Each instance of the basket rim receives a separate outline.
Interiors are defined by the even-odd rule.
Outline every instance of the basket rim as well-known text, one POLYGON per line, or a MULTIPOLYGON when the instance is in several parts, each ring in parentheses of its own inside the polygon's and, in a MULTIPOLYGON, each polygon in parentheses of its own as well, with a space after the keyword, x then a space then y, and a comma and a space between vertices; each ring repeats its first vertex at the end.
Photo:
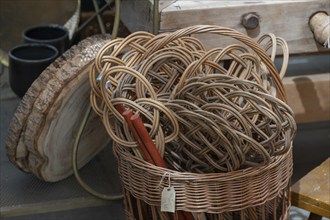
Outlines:
POLYGON ((229 180, 235 180, 239 179, 243 177, 249 177, 253 176, 260 175, 260 173, 266 172, 273 168, 279 164, 289 156, 292 152, 292 141, 291 146, 287 152, 281 155, 272 156, 271 161, 267 164, 254 167, 250 167, 243 169, 228 172, 220 173, 196 173, 185 171, 183 172, 161 167, 159 167, 137 157, 126 150, 124 146, 121 146, 115 142, 113 142, 113 146, 115 154, 118 160, 120 157, 133 163, 141 169, 146 170, 150 173, 152 173, 156 176, 163 177, 165 173, 169 174, 171 177, 171 179, 175 179, 177 180, 181 179, 186 181, 191 180, 198 179, 199 182, 203 182, 203 180, 210 181, 210 177, 215 180, 224 178, 228 181, 229 180))

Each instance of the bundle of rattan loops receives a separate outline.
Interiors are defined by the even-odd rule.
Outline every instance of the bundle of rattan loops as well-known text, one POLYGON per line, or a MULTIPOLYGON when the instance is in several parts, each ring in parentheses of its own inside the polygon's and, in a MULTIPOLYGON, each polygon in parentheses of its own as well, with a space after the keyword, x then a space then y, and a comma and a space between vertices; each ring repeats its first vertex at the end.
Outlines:
POLYGON ((269 163, 273 155, 283 154, 288 151, 296 129, 292 110, 285 104, 285 96, 281 80, 286 70, 288 52, 286 44, 281 38, 277 38, 271 34, 261 38, 259 43, 263 43, 263 47, 248 37, 231 29, 215 26, 194 26, 171 33, 160 34, 156 36, 145 32, 137 32, 123 39, 112 40, 100 50, 90 72, 90 79, 92 87, 91 100, 93 108, 102 118, 109 135, 117 144, 130 148, 135 155, 142 158, 137 145, 125 121, 115 106, 121 104, 135 112, 139 112, 159 151, 173 170, 197 172, 226 172, 269 163), (207 51, 201 42, 190 35, 201 33, 212 33, 238 39, 242 44, 229 45, 225 48, 217 48, 207 51), (279 75, 272 62, 278 45, 283 50, 284 62, 279 75), (264 51, 271 51, 271 56, 264 51))

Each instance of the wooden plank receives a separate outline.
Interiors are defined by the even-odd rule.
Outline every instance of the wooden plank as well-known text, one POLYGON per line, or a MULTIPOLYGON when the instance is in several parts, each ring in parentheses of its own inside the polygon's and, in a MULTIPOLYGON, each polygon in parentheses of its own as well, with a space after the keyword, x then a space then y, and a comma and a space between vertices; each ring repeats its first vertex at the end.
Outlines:
MULTIPOLYGON (((162 11, 161 16, 160 30, 164 31, 186 27, 191 25, 202 24, 212 24, 230 27, 238 31, 246 34, 255 39, 266 33, 273 33, 284 38, 288 43, 291 54, 322 51, 326 50, 322 46, 315 42, 313 34, 310 30, 308 22, 311 15, 318 11, 327 11, 330 15, 330 1, 326 0, 281 1, 195 1, 179 0, 174 3, 162 11), (245 29, 241 22, 241 16, 249 12, 253 12, 259 15, 260 19, 260 23, 259 27, 253 30, 249 30, 245 29)), ((233 42, 230 40, 221 40, 221 43, 216 37, 207 35, 200 38, 207 43, 208 48, 227 45, 233 42)))
POLYGON ((283 82, 287 96, 289 106, 292 108, 295 114, 295 118, 298 123, 304 123, 330 120, 330 103, 329 105, 330 97, 330 87, 329 89, 330 81, 330 73, 324 73, 325 74, 302 75, 304 76, 286 77, 284 78, 283 82))
MULTIPOLYGON (((295 0, 285 1, 281 0, 245 1, 232 0, 232 1, 219 0, 215 1, 205 0, 184 0, 170 1, 160 0, 160 32, 171 31, 189 26, 201 24, 218 25, 232 28, 238 31, 246 34, 255 39, 266 33, 273 33, 284 38, 288 43, 291 54, 318 52, 322 52, 327 51, 321 45, 315 42, 313 34, 310 29, 308 23, 310 16, 319 11, 325 11, 330 14, 330 0, 295 0), (242 25, 241 19, 243 15, 251 12, 256 13, 260 18, 260 25, 256 29, 248 30, 242 25)), ((131 0, 129 1, 123 1, 123 5, 122 19, 130 31, 143 30, 148 31, 152 31, 152 0, 131 0), (142 6, 143 4, 144 10, 139 10, 142 6)), ((213 35, 198 36, 206 45, 208 49, 215 47, 223 47, 234 42, 234 41, 224 38, 219 39, 213 35)))
POLYGON ((143 31, 152 32, 152 6, 151 2, 148 1, 150 0, 129 0, 127 1, 121 1, 121 7, 120 16, 121 20, 124 24, 129 30, 131 32, 139 31, 143 31))
POLYGON ((330 218, 330 193, 329 195, 330 189, 330 158, 329 158, 319 166, 314 169, 309 173, 292 186, 292 191, 291 195, 292 201, 292 205, 305 209, 314 213, 325 217, 330 218))
POLYGON ((327 209, 317 206, 313 205, 308 202, 304 202, 296 193, 292 192, 291 193, 291 204, 302 209, 308 210, 309 212, 316 213, 320 213, 317 215, 326 216, 330 213, 329 212, 327 209))

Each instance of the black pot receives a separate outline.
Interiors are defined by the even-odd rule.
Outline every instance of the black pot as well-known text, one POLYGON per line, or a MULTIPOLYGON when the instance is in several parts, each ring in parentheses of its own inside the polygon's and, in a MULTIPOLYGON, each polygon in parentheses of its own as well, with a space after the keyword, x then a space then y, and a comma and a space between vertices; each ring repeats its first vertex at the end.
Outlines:
POLYGON ((30 27, 23 32, 23 39, 24 43, 37 43, 48 44, 52 45, 57 48, 58 52, 59 50, 59 56, 69 48, 69 34, 67 29, 63 26, 56 24, 50 24, 48 25, 42 25, 34 26, 30 27))
POLYGON ((14 47, 9 53, 9 81, 11 88, 18 97, 22 98, 35 79, 36 79, 45 68, 55 60, 59 53, 57 49, 53 46, 45 44, 24 44, 14 47))

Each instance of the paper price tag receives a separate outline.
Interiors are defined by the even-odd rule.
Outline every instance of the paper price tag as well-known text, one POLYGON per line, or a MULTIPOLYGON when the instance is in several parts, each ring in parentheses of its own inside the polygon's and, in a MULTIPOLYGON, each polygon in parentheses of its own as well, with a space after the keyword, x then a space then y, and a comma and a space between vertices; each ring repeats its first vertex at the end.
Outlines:
POLYGON ((164 212, 170 212, 174 213, 175 211, 175 191, 174 187, 164 187, 163 192, 162 190, 161 201, 161 211, 164 212))

